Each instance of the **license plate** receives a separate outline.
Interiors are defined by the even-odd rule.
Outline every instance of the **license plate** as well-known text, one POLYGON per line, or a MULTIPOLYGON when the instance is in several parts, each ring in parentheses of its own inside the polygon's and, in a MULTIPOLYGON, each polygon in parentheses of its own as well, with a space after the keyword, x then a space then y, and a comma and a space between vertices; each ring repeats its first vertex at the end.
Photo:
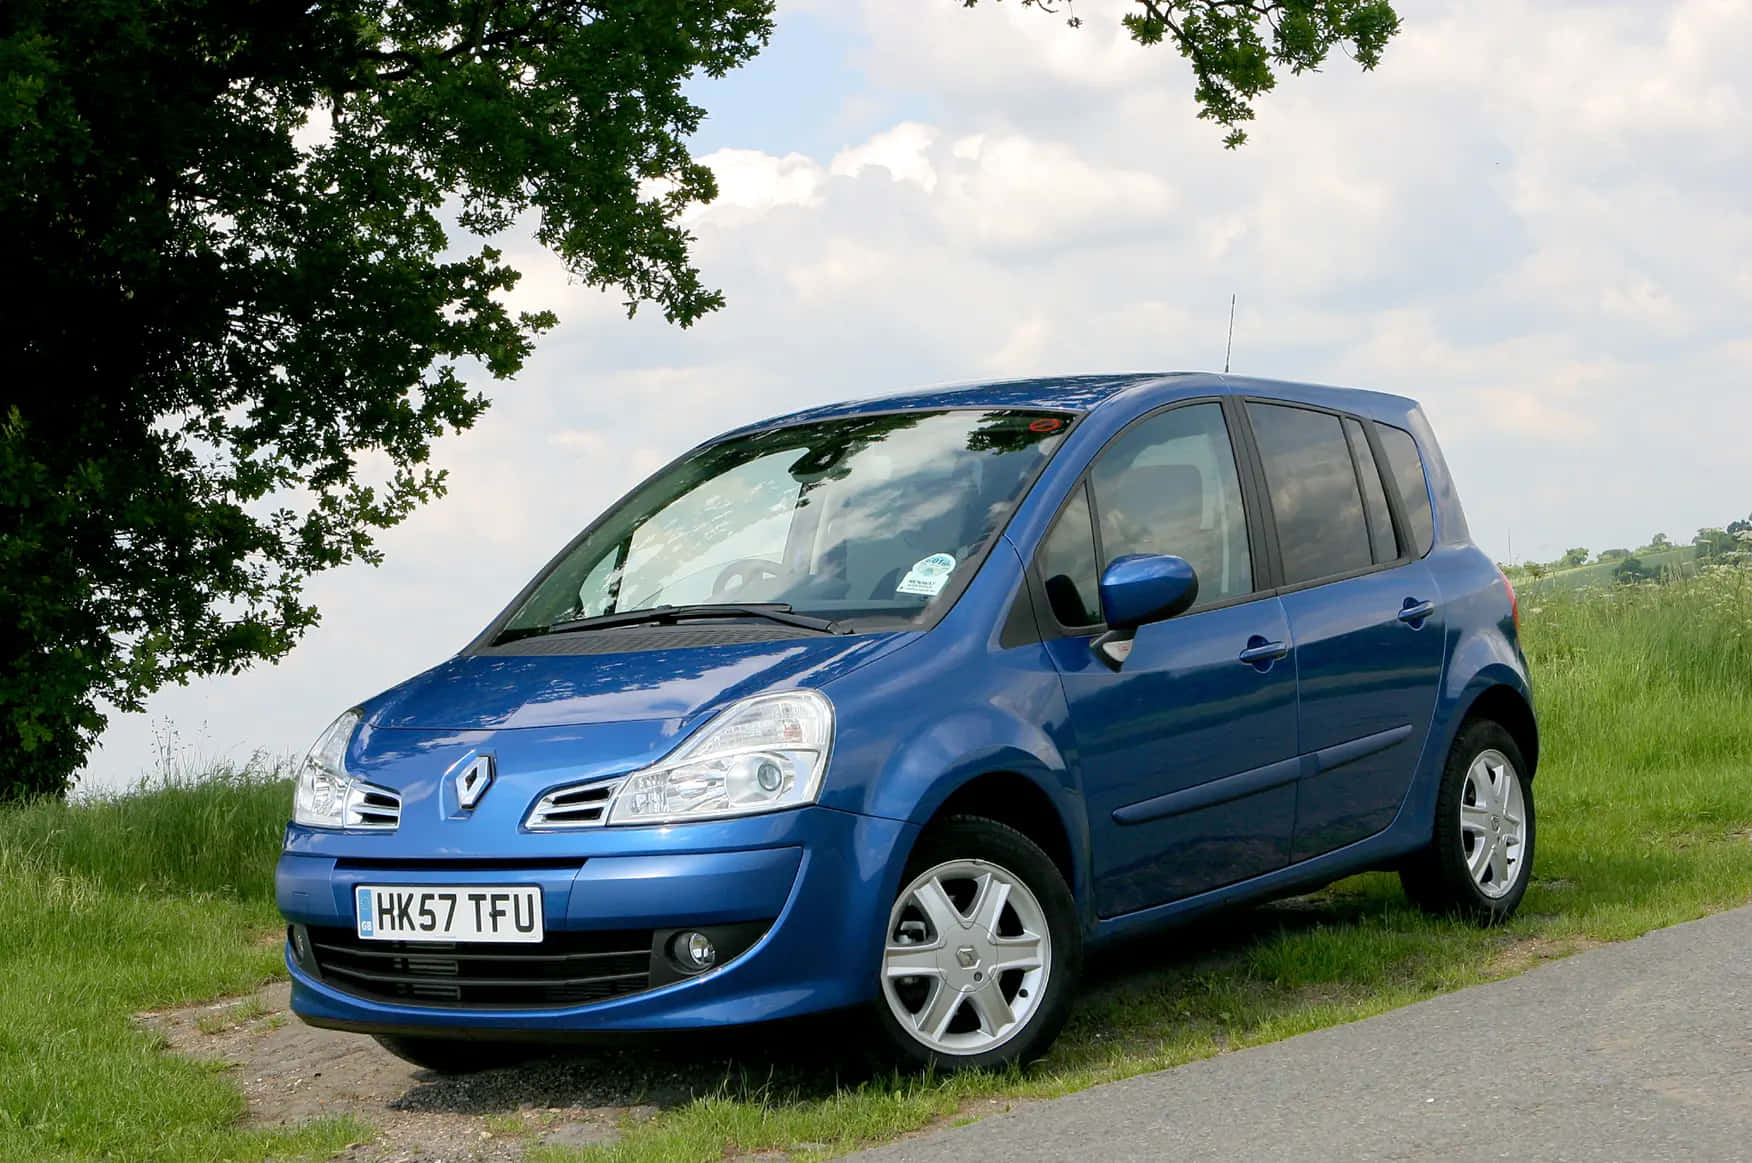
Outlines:
POLYGON ((462 942, 533 943, 543 940, 542 890, 536 886, 421 886, 358 886, 355 890, 357 934, 360 939, 462 942))

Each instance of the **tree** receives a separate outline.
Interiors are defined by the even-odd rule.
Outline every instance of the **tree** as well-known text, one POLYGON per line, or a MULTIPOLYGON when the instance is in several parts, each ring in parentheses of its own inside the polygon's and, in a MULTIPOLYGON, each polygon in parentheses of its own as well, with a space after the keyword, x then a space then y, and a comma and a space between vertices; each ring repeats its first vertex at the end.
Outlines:
MULTIPOLYGON (((1275 87, 1279 70, 1295 75, 1317 70, 1336 46, 1367 71, 1377 66, 1387 42, 1400 30, 1400 20, 1389 0, 1132 0, 1133 8, 1121 21, 1136 42, 1152 46, 1169 40, 1193 68, 1198 117, 1217 122, 1227 130, 1224 145, 1232 150, 1247 140, 1243 123, 1254 119, 1253 100, 1275 87)), ((1021 4, 1048 12, 1064 11, 1072 28, 1082 23, 1072 12, 1072 0, 1021 0, 1021 4)), ((963 0, 965 7, 974 7, 979 0, 963 0)))
POLYGON ((1646 566, 1636 556, 1629 556, 1618 563, 1613 572, 1614 581, 1619 584, 1633 584, 1658 580, 1659 576, 1658 572, 1646 566))
POLYGON ((1671 548, 1672 544, 1666 534, 1659 532, 1653 535, 1647 548, 1653 550, 1661 550, 1671 548))
POLYGON ((1596 560, 1603 563, 1623 560, 1631 556, 1630 550, 1623 548, 1613 548, 1600 551, 1596 560))
POLYGON ((0 11, 0 216, 11 293, 0 323, 10 388, 0 403, 0 714, 0 799, 63 792, 104 721, 99 702, 133 710, 158 686, 282 656, 318 616, 300 597, 307 575, 355 559, 378 560, 372 537, 444 489, 427 456, 434 437, 469 427, 487 405, 459 369, 511 377, 553 317, 509 310, 502 297, 518 277, 488 240, 526 221, 575 277, 687 325, 722 302, 691 265, 680 211, 717 193, 711 174, 685 147, 704 114, 681 91, 692 74, 719 75, 753 57, 770 36, 772 0, 332 0, 79 0, 9 0, 0 11))
POLYGON ((1590 556, 1590 551, 1584 547, 1575 547, 1566 550, 1562 557, 1555 564, 1557 568, 1566 568, 1579 566, 1585 564, 1590 556))
POLYGON ((1739 539, 1725 529, 1714 527, 1699 528, 1693 540, 1699 561, 1711 561, 1720 559, 1736 551, 1739 547, 1739 539))

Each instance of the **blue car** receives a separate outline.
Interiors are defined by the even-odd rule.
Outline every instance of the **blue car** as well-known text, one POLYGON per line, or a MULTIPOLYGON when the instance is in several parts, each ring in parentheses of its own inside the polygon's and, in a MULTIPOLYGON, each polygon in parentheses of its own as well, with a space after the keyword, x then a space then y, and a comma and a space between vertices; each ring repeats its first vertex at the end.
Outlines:
POLYGON ((369 1033, 409 1060, 444 1072, 480 1068, 524 1041, 715 1027, 860 1007, 902 1059, 948 1069, 991 1066, 1041 1055, 1066 1021, 1085 949, 1220 907, 1297 893, 1367 869, 1396 869, 1417 906, 1490 925, 1514 912, 1533 866, 1538 737, 1511 586, 1473 541, 1434 435, 1416 403, 1393 395, 1203 374, 1153 374, 995 382, 823 407, 745 427, 699 446, 652 476, 582 532, 460 654, 340 715, 303 761, 276 879, 296 1011, 309 1024, 369 1033))

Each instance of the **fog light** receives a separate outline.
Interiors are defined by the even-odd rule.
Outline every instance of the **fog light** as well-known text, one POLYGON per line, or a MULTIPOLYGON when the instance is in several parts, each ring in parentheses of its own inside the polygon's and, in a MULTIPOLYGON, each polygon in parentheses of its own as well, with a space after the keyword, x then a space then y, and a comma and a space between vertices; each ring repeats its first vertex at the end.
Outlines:
POLYGON ((673 956, 679 965, 688 970, 698 972, 709 968, 715 964, 717 955, 713 942, 703 933, 694 931, 680 933, 674 940, 672 947, 673 956))
POLYGON ((307 933, 303 925, 295 925, 290 927, 290 935, 295 960, 302 964, 307 963, 310 957, 310 949, 307 933))

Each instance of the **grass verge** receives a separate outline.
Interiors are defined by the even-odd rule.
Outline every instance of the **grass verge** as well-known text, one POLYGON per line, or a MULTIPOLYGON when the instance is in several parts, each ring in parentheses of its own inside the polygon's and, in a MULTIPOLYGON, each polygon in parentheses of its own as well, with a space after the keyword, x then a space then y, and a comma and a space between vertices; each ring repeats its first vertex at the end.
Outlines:
POLYGON ((137 1028, 131 1016, 144 1009, 247 991, 281 973, 279 948, 261 939, 277 925, 271 894, 272 862, 290 795, 289 784, 268 775, 223 772, 197 786, 174 784, 86 804, 37 803, 0 814, 0 1159, 49 1161, 97 1159, 179 1161, 325 1159, 371 1132, 359 1124, 333 1119, 287 1130, 260 1132, 240 1128, 244 1099, 216 1066, 164 1055, 158 1038, 137 1028))
MULTIPOLYGON (((818 1159, 1015 1101, 1040 1098, 1361 1017, 1441 992, 1517 972, 1538 961, 1752 901, 1752 571, 1715 571, 1665 586, 1537 596, 1528 602, 1526 640, 1538 687, 1545 746, 1536 792, 1541 827, 1535 880, 1514 923, 1490 933, 1424 917, 1406 907, 1394 878, 1380 873, 1354 878, 1307 898, 1249 911, 1131 944, 1097 962, 1069 1027, 1051 1055, 1025 1071, 951 1077, 840 1075, 749 1041, 715 1090, 626 1126, 618 1143, 585 1149, 532 1147, 535 1163, 707 1160, 759 1152, 818 1159)), ((235 773, 210 782, 76 806, 41 804, 0 813, 0 1159, 321 1159, 369 1131, 337 1120, 269 1134, 239 1128, 242 1098, 213 1068, 168 1057, 129 1020, 136 1010, 244 991, 279 972, 278 950, 260 939, 274 928, 270 868, 288 795, 283 782, 235 773)))

